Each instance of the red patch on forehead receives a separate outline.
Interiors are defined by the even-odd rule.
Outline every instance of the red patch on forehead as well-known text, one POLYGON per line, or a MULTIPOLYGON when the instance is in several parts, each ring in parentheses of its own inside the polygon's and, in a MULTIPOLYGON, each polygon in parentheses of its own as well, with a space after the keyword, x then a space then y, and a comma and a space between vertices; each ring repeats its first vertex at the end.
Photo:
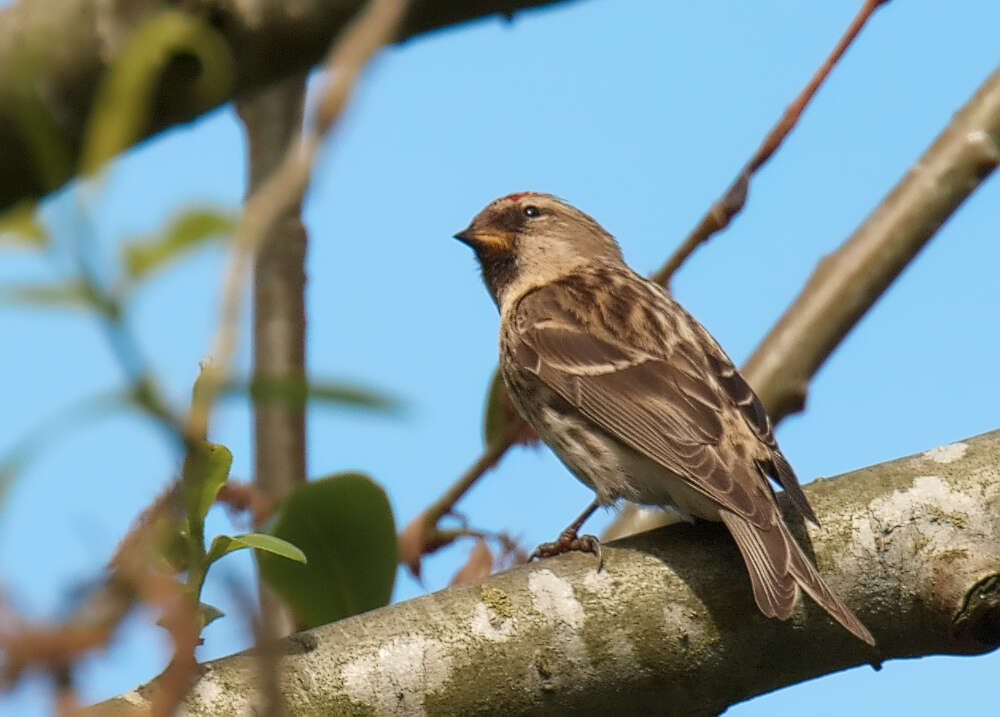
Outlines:
POLYGON ((525 191, 522 192, 513 193, 501 198, 501 201, 507 200, 514 201, 518 201, 523 198, 531 196, 542 196, 539 192, 525 191))

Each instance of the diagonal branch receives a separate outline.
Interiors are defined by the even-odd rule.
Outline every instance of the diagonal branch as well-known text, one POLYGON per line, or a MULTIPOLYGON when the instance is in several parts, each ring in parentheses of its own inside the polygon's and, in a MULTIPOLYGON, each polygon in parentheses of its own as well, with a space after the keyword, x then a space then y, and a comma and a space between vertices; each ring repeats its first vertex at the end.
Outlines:
MULTIPOLYGON (((283 643, 281 691, 297 715, 354 714, 659 714, 667 704, 673 714, 714 715, 733 703, 787 685, 849 667, 888 659, 936 654, 981 654, 1000 646, 1000 489, 1000 430, 965 441, 805 486, 824 527, 809 534, 818 564, 832 586, 876 633, 880 652, 874 652, 833 623, 820 608, 804 600, 788 623, 763 618, 756 608, 741 567, 739 554, 723 528, 708 523, 674 526, 607 545, 605 569, 597 574, 590 556, 572 554, 524 566, 292 636, 283 643)), ((191 714, 235 715, 251 713, 255 689, 255 657, 241 654, 206 663, 186 705, 191 714)), ((142 709, 149 689, 146 685, 100 707, 142 709)))
POLYGON ((803 290, 747 361, 743 371, 776 421, 803 408, 809 380, 856 323, 959 206, 1000 164, 1000 67, 984 83, 888 195, 839 249, 823 259, 817 266, 803 290))
POLYGON ((889 0, 865 0, 864 4, 830 54, 795 100, 764 139, 757 150, 723 194, 711 207, 677 250, 670 256, 665 264, 650 277, 665 288, 673 274, 698 247, 727 226, 735 215, 741 211, 746 201, 751 177, 773 154, 795 126, 803 111, 823 82, 874 12, 889 0))

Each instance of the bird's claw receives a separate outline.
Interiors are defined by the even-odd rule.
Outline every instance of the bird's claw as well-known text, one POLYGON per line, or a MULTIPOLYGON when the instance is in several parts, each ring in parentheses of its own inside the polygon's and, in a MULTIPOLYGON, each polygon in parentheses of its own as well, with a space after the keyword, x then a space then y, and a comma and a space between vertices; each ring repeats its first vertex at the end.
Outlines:
POLYGON ((565 531, 554 541, 540 544, 530 555, 528 561, 530 562, 537 558, 546 558, 574 551, 586 552, 596 555, 598 562, 597 572, 600 572, 603 566, 603 555, 600 541, 596 536, 587 534, 579 535, 574 531, 565 531))

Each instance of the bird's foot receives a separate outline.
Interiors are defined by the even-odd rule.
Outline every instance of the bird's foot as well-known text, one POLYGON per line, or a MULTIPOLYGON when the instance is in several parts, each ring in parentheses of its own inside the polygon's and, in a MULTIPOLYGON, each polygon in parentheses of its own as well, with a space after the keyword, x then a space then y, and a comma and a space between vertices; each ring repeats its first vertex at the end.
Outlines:
POLYGON ((529 562, 537 558, 546 558, 573 551, 587 552, 596 555, 598 562, 597 570, 599 573, 603 566, 603 558, 601 544, 596 536, 587 534, 579 536, 576 530, 568 529, 563 531, 555 541, 540 544, 529 557, 529 562))

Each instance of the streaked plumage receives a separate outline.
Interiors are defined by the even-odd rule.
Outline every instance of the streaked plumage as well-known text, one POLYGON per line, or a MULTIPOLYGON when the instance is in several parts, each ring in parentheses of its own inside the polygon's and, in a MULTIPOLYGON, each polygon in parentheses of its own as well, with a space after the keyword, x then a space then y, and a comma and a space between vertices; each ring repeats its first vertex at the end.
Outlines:
POLYGON ((729 528, 747 565, 756 602, 765 615, 788 619, 801 587, 852 633, 873 645, 871 634, 822 580, 783 524, 767 475, 779 482, 805 518, 816 519, 788 462, 779 451, 765 409, 712 336, 664 290, 627 267, 613 238, 588 216, 550 195, 520 193, 492 201, 458 237, 476 250, 485 281, 500 310, 500 366, 511 397, 518 410, 574 474, 594 490, 602 505, 625 499, 642 504, 674 507, 683 513, 723 523, 729 528))

